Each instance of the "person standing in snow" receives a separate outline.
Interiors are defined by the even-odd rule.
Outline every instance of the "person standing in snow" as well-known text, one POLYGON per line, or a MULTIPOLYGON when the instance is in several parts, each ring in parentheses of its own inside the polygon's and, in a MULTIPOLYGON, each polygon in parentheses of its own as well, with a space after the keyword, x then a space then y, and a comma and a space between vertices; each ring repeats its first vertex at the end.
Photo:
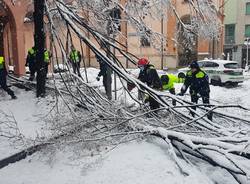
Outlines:
POLYGON ((32 81, 33 81, 33 80, 35 76, 36 68, 35 64, 36 65, 35 61, 36 57, 36 50, 34 46, 28 50, 28 53, 26 58, 26 62, 25 66, 28 66, 29 68, 30 73, 30 77, 29 80, 32 81))
MULTIPOLYGON (((201 97, 204 104, 209 104, 209 96, 210 92, 209 81, 208 75, 203 71, 200 68, 197 62, 195 61, 193 61, 190 65, 190 69, 186 74, 185 82, 184 83, 181 89, 181 92, 177 95, 183 96, 189 87, 190 89, 191 101, 194 103, 198 103, 199 96, 200 97, 201 97)), ((208 113, 207 117, 208 117, 209 120, 212 120, 212 113, 208 113)), ((196 107, 195 106, 191 108, 195 110, 196 110, 196 107)), ((194 114, 195 113, 191 112, 192 116, 194 116, 194 114)))
MULTIPOLYGON (((138 79, 144 83, 145 83, 150 87, 157 90, 160 90, 162 86, 161 87, 161 82, 157 72, 154 66, 148 63, 150 62, 145 58, 141 58, 140 60, 139 58, 138 64, 137 62, 139 69, 140 67, 140 71, 138 79)), ((156 109, 160 107, 159 103, 153 98, 151 96, 147 96, 144 101, 147 102, 149 102, 150 108, 152 110, 156 109)))
POLYGON ((11 97, 12 99, 16 99, 17 98, 14 93, 9 87, 8 89, 6 78, 8 72, 7 72, 5 64, 4 57, 2 56, 0 56, 0 84, 1 88, 7 92, 11 97))
POLYGON ((50 63, 51 54, 45 47, 43 55, 43 60, 42 65, 40 69, 40 75, 37 75, 37 81, 41 81, 40 82, 41 85, 39 85, 39 91, 41 91, 41 94, 38 96, 36 97, 45 97, 45 90, 46 88, 41 86, 44 86, 45 86, 46 82, 46 80, 48 72, 48 67, 50 63), (40 88, 41 87, 43 88, 40 88))
POLYGON ((79 51, 75 49, 75 48, 72 44, 71 49, 70 55, 69 59, 70 57, 70 61, 71 63, 73 68, 73 72, 76 74, 77 73, 79 77, 81 77, 80 70, 80 64, 82 57, 79 51))
MULTIPOLYGON (((184 78, 182 78, 178 77, 173 74, 164 74, 166 75, 162 75, 160 78, 162 85, 162 90, 168 90, 171 94, 175 95, 176 94, 175 92, 174 83, 182 83, 184 82, 184 78)), ((172 103, 175 107, 176 103, 176 100, 172 99, 172 103)))
POLYGON ((97 81, 99 81, 101 76, 103 77, 103 85, 105 89, 106 95, 107 93, 107 78, 108 74, 107 76, 108 69, 108 65, 104 62, 100 56, 96 55, 97 62, 99 63, 100 67, 100 73, 99 71, 97 78, 96 76, 97 81))

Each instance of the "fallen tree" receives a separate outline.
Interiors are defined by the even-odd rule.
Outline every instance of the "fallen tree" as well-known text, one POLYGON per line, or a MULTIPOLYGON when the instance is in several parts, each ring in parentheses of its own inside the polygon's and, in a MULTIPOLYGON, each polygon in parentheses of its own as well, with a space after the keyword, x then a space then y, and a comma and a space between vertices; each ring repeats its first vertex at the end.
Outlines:
MULTIPOLYGON (((237 109, 249 115, 249 109, 236 105, 201 105, 193 104, 173 95, 153 90, 149 87, 134 77, 124 68, 124 64, 110 51, 114 49, 132 64, 136 64, 136 58, 132 54, 127 52, 124 45, 110 38, 102 32, 98 31, 89 23, 87 19, 72 8, 72 6, 66 4, 61 0, 54 0, 52 4, 47 4, 47 14, 49 22, 51 37, 51 50, 53 50, 53 64, 59 65, 60 61, 59 56, 68 69, 65 73, 59 72, 61 83, 54 79, 54 85, 57 97, 64 103, 73 118, 57 121, 53 121, 54 136, 44 140, 39 140, 45 144, 62 144, 82 143, 113 144, 117 145, 125 140, 127 141, 139 137, 155 136, 164 140, 167 144, 172 157, 184 175, 188 175, 188 171, 183 168, 181 163, 183 160, 190 163, 200 159, 205 161, 214 166, 220 167, 224 169, 233 176, 238 183, 248 183, 249 170, 243 162, 249 162, 249 138, 246 132, 249 131, 250 120, 233 114, 230 114, 217 110, 231 108, 237 109), (100 57, 114 72, 119 78, 127 94, 146 110, 142 110, 132 111, 123 104, 119 102, 111 102, 104 97, 105 96, 87 82, 87 74, 85 79, 79 77, 73 74, 67 58, 67 47, 70 43, 70 34, 76 34, 80 41, 88 46, 94 54, 100 57), (140 101, 127 90, 126 83, 132 83, 136 86, 137 90, 150 96, 160 103, 161 107, 157 110, 151 111, 140 101), (68 36, 65 42, 58 34, 58 29, 52 15, 60 18, 67 29, 68 36), (211 121, 206 118, 208 112, 214 113, 214 120, 211 121), (172 106, 171 99, 177 100, 177 106, 172 106), (91 35, 94 41, 90 39, 86 36, 86 32, 91 35), (194 118, 188 113, 191 111, 196 114, 194 118), (102 50, 98 49, 98 45, 106 48, 102 50), (196 111, 190 108, 194 106, 198 107, 196 111), (75 108, 75 104, 80 105, 75 108), (158 110, 158 114, 153 113, 158 110)), ((128 17, 137 25, 140 26, 141 22, 132 17, 128 17)), ((126 13, 126 8, 119 4, 122 10, 126 13)))

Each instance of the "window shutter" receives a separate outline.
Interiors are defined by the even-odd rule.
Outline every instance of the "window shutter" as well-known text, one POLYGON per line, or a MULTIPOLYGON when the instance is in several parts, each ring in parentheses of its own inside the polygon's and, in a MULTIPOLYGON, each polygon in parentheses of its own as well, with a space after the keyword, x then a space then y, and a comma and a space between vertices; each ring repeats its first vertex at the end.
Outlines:
POLYGON ((246 15, 250 15, 250 3, 248 3, 250 2, 246 3, 246 15))

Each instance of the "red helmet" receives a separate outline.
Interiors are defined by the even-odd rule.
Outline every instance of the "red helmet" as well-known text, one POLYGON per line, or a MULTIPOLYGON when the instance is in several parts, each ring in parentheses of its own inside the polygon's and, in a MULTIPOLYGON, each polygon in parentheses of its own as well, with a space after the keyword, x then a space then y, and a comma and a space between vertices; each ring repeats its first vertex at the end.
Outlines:
POLYGON ((145 58, 140 58, 137 64, 139 65, 137 66, 141 65, 145 65, 149 64, 149 61, 145 58))

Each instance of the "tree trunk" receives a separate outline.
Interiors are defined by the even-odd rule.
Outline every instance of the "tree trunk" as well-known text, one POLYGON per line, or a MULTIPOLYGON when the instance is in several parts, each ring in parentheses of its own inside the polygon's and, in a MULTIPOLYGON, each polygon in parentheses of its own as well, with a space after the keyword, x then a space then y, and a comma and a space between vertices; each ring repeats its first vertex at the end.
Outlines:
POLYGON ((34 39, 36 50, 37 50, 36 55, 36 59, 37 79, 37 97, 43 97, 45 94, 45 85, 46 77, 47 73, 45 68, 46 68, 44 60, 45 37, 43 19, 45 4, 45 0, 34 0, 34 24, 35 34, 34 39))

